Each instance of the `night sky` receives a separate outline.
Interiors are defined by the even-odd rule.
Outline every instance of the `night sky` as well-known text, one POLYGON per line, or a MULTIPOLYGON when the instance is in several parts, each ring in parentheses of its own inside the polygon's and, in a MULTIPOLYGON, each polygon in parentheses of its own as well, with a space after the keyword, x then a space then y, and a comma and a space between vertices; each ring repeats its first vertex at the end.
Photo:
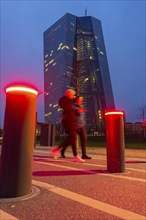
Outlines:
MULTIPOLYGON (((133 122, 142 121, 141 111, 146 105, 146 91, 145 54, 146 49, 145 42, 146 32, 145 28, 146 12, 146 5, 145 0, 118 0, 112 1, 108 0, 82 1, 73 0, 59 1, 42 1, 44 0, 25 1, 1 0, 1 30, 0 34, 1 40, 1 49, 0 90, 1 94, 0 99, 0 125, 3 126, 3 122, 6 96, 5 95, 4 88, 9 84, 15 82, 27 82, 36 86, 39 90, 43 91, 44 80, 43 73, 43 32, 47 29, 65 14, 70 13, 77 16, 85 16, 85 9, 87 6, 87 15, 101 20, 103 31, 112 85, 116 108, 116 109, 126 111, 126 122, 133 122)), ((38 114, 38 121, 43 122, 44 120, 44 113, 43 94, 38 96, 37 108, 38 114)))

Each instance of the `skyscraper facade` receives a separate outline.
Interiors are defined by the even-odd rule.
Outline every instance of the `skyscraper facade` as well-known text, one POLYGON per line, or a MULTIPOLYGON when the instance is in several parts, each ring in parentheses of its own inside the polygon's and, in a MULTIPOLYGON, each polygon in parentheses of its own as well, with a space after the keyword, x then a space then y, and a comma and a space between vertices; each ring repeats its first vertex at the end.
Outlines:
POLYGON ((71 14, 67 13, 54 24, 44 32, 44 91, 45 99, 44 97, 45 109, 45 122, 55 124, 59 127, 61 119, 61 109, 58 104, 59 99, 67 88, 72 88, 76 90, 77 95, 80 95, 84 97, 84 106, 86 109, 85 117, 87 126, 88 133, 98 132, 102 132, 104 125, 104 114, 105 110, 114 109, 115 107, 109 70, 106 52, 101 23, 99 20, 91 16, 78 17, 71 14))

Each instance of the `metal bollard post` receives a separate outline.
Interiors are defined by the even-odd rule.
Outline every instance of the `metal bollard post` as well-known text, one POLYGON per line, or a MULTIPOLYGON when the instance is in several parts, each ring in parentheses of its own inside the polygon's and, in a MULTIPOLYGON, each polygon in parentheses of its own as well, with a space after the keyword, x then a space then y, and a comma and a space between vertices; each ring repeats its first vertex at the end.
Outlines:
POLYGON ((32 181, 32 164, 34 144, 35 127, 36 119, 36 97, 39 93, 34 89, 22 86, 11 86, 6 89, 6 103, 4 125, 4 131, 2 147, 1 156, 0 179, 0 197, 3 198, 19 197, 31 193, 32 181))
POLYGON ((51 127, 51 143, 50 141, 51 145, 49 146, 53 146, 55 143, 55 124, 52 124, 51 127))
POLYGON ((144 141, 146 141, 146 121, 144 121, 143 124, 143 129, 144 141))
POLYGON ((46 123, 47 124, 43 123, 41 125, 41 129, 40 142, 40 146, 49 146, 48 140, 49 142, 48 137, 48 124, 46 123))
POLYGON ((107 171, 113 173, 119 172, 117 173, 125 172, 125 149, 124 130, 124 121, 123 119, 124 113, 119 111, 115 111, 111 112, 107 112, 105 113, 106 123, 106 139, 107 157, 107 171))
POLYGON ((55 125, 53 124, 48 124, 48 144, 49 146, 53 146, 55 143, 55 125))
POLYGON ((52 131, 52 124, 48 124, 48 146, 53 146, 51 145, 52 131))

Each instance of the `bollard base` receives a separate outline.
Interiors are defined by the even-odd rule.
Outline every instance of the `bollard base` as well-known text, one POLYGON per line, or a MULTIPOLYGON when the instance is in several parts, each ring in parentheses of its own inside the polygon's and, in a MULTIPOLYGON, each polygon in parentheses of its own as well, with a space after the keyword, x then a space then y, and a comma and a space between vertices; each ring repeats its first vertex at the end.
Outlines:
POLYGON ((31 193, 27 194, 28 195, 12 198, 0 198, 0 203, 18 202, 30 199, 34 197, 39 195, 41 191, 38 187, 34 186, 32 186, 32 188, 31 193))
POLYGON ((123 170, 113 170, 107 169, 107 172, 110 173, 125 173, 127 171, 123 170))
POLYGON ((107 167, 107 171, 110 173, 124 173, 125 172, 125 168, 119 168, 119 166, 116 170, 116 167, 112 168, 114 167, 111 168, 107 167))
POLYGON ((107 168, 108 172, 113 173, 121 173, 125 172, 125 162, 123 158, 123 160, 118 156, 117 155, 117 159, 114 160, 114 159, 109 158, 109 154, 107 154, 107 168))
POLYGON ((113 175, 111 174, 120 175, 127 175, 131 173, 131 171, 127 170, 126 170, 123 172, 111 172, 107 170, 107 173, 113 175))

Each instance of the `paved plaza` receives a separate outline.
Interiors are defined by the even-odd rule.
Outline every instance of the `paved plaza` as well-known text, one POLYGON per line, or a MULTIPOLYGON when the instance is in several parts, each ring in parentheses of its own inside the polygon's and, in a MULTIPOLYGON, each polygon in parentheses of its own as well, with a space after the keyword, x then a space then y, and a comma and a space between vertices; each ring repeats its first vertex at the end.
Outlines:
MULTIPOLYGON (((20 198, 10 199, 0 199, 0 220, 71 220, 118 220, 122 219, 133 220, 146 220, 146 157, 145 159, 146 154, 144 150, 126 150, 125 164, 126 168, 126 173, 108 173, 106 165, 106 150, 103 148, 88 149, 88 154, 92 156, 92 160, 86 160, 86 162, 82 164, 72 162, 72 153, 69 147, 66 153, 67 158, 59 158, 55 161, 50 155, 50 151, 51 147, 43 147, 37 146, 34 151, 32 181, 32 194, 20 198)), ((78 149, 79 153, 80 155, 80 149, 78 149)))

